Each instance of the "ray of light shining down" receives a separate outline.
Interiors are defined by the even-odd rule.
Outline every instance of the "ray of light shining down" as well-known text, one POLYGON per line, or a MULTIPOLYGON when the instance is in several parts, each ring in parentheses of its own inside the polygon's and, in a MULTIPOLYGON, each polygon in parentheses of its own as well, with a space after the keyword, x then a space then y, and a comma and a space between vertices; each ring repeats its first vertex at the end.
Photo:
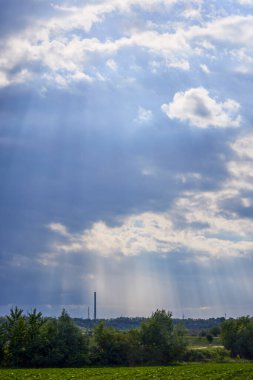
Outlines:
POLYGON ((28 310, 35 306, 47 315, 58 315, 64 306, 72 316, 87 317, 88 307, 92 307, 94 290, 98 298, 97 317, 146 316, 158 308, 172 311, 175 317, 204 317, 252 315, 253 219, 253 112, 251 93, 253 74, 253 5, 252 1, 158 0, 113 0, 67 1, 8 0, 0 3, 0 314, 8 313, 13 304, 28 310))

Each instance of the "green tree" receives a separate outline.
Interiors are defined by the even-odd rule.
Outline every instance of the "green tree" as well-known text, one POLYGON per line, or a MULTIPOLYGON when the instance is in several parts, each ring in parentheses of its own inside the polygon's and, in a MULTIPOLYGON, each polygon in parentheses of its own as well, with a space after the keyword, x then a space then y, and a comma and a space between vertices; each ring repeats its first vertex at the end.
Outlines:
POLYGON ((25 318, 23 314, 23 310, 17 307, 10 309, 10 315, 7 316, 7 320, 3 327, 3 337, 4 341, 3 350, 3 359, 5 365, 10 365, 16 367, 24 366, 26 359, 26 351, 27 331, 27 327, 25 318))
POLYGON ((26 366, 38 366, 44 353, 43 348, 45 341, 43 338, 42 327, 46 320, 42 316, 42 312, 37 312, 36 307, 32 312, 28 313, 28 315, 26 319, 27 327, 26 353, 26 366))
POLYGON ((5 336, 4 331, 4 320, 0 320, 0 365, 4 364, 3 363, 4 355, 4 343, 5 341, 4 334, 5 336))
POLYGON ((65 310, 63 310, 61 315, 58 319, 52 318, 43 318, 41 313, 35 309, 26 316, 22 315, 24 311, 15 307, 6 318, 6 322, 0 326, 0 356, 2 354, 2 363, 7 366, 20 367, 31 367, 58 366, 63 367, 70 366, 80 366, 87 363, 88 349, 88 338, 73 322, 65 310))
POLYGON ((244 316, 237 319, 231 319, 227 320, 222 324, 221 329, 221 336, 224 346, 231 351, 231 355, 234 357, 238 355, 244 358, 249 359, 253 359, 253 320, 248 316, 244 316))
POLYGON ((128 337, 129 333, 125 332, 118 331, 111 327, 107 327, 103 321, 94 329, 93 344, 91 350, 91 359, 94 364, 109 365, 127 365, 129 360, 128 358, 129 352, 129 344, 128 337))
POLYGON ((221 330, 220 326, 214 326, 209 329, 209 333, 215 337, 219 336, 221 332, 221 330))
POLYGON ((152 364, 165 364, 173 360, 179 360, 185 351, 186 347, 186 341, 184 338, 184 330, 181 326, 176 328, 174 327, 171 313, 164 310, 157 310, 152 316, 141 324, 140 331, 140 340, 142 349, 141 351, 143 363, 152 364))
POLYGON ((52 366, 69 367, 85 365, 87 363, 88 351, 88 338, 86 334, 81 331, 81 329, 76 326, 66 311, 63 310, 58 320, 52 319, 48 319, 42 330, 42 339, 44 343, 44 355, 46 359, 42 365, 52 366))

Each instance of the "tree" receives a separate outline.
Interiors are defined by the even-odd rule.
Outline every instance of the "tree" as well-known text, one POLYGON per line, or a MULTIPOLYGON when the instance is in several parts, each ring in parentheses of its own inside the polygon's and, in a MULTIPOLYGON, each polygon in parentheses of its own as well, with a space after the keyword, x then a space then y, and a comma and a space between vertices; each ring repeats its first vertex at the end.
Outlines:
POLYGON ((4 321, 0 320, 0 365, 2 365, 4 357, 4 344, 5 340, 4 335, 5 335, 4 326, 4 321))
POLYGON ((7 366, 20 367, 30 367, 59 366, 63 367, 68 366, 79 366, 87 363, 88 349, 88 338, 73 322, 65 310, 63 310, 61 315, 58 319, 52 318, 43 318, 41 313, 35 309, 26 316, 23 315, 23 310, 16 308, 11 310, 10 315, 6 317, 6 322, 0 326, 0 360, 2 352, 2 363, 7 366))
POLYGON ((26 355, 27 328, 25 318, 23 314, 23 310, 17 307, 10 309, 10 314, 7 318, 6 322, 3 327, 3 331, 4 341, 3 350, 4 364, 16 367, 24 366, 26 355))
POLYGON ((28 317, 26 318, 27 328, 26 352, 26 366, 37 366, 41 362, 41 358, 44 354, 43 349, 45 341, 44 342, 42 331, 42 327, 46 320, 42 316, 42 312, 37 312, 36 307, 32 312, 28 313, 28 317))
POLYGON ((124 365, 128 364, 129 346, 128 335, 129 333, 118 331, 111 327, 107 327, 103 321, 94 329, 94 343, 91 349, 91 359, 94 364, 109 365, 124 365))
POLYGON ((215 337, 219 336, 221 332, 221 330, 220 326, 213 326, 213 327, 209 329, 209 333, 215 337))
POLYGON ((213 341, 213 335, 209 333, 206 335, 206 338, 209 344, 211 344, 213 341))
POLYGON ((173 326, 172 313, 168 312, 166 314, 165 310, 157 310, 152 316, 141 324, 140 331, 140 338, 142 349, 143 363, 152 364, 165 364, 173 360, 179 360, 186 348, 186 342, 184 338, 184 329, 180 326, 176 328, 173 326))
POLYGON ((64 308, 58 320, 52 319, 48 319, 43 328, 44 344, 44 348, 46 360, 43 365, 51 366, 70 367, 83 365, 87 363, 88 349, 88 338, 86 334, 82 333, 81 329, 76 326, 64 308))
POLYGON ((231 354, 234 358, 238 355, 243 358, 249 359, 253 359, 253 320, 248 316, 244 316, 235 320, 233 319, 226 320, 221 327, 221 336, 224 346, 231 351, 231 354))

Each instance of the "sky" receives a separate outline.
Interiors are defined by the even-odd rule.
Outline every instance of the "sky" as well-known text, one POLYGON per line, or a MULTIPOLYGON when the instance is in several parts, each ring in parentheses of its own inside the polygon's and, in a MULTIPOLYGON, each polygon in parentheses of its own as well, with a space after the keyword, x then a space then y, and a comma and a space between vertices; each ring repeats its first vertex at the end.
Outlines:
POLYGON ((0 0, 0 314, 5 315, 15 304, 28 312, 35 306, 46 315, 58 315, 63 307, 73 316, 86 318, 89 306, 92 317, 93 291, 97 291, 97 317, 148 316, 157 309, 171 310, 174 317, 204 318, 253 314, 253 112, 252 101, 253 65, 253 0, 93 0, 0 0))

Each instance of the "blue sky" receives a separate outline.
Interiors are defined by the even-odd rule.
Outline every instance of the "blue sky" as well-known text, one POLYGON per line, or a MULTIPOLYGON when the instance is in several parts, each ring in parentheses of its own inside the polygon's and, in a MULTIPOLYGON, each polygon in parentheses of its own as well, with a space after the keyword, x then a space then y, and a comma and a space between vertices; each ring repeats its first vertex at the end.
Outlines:
POLYGON ((251 94, 253 74, 253 0, 204 1, 200 0, 103 0, 78 1, 10 0, 0 2, 0 173, 1 177, 0 194, 0 313, 5 315, 13 304, 28 310, 35 306, 48 315, 58 315, 63 306, 74 316, 87 316, 87 308, 92 306, 93 291, 97 291, 99 317, 149 315, 158 308, 170 309, 175 317, 199 317, 252 315, 253 219, 253 112, 251 94))

